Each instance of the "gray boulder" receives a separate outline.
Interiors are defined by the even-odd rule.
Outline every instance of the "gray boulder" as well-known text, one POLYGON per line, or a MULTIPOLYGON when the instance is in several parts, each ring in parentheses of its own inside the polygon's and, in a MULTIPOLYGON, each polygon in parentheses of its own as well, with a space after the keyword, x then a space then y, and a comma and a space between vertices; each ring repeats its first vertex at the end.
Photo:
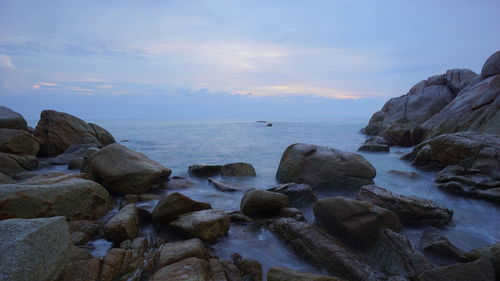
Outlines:
POLYGON ((256 173, 254 168, 251 164, 247 163, 240 162, 238 163, 234 163, 226 164, 221 167, 221 174, 225 176, 234 176, 239 177, 252 176, 256 176, 256 173))
POLYGON ((463 263, 455 264, 430 270, 423 273, 415 280, 419 281, 437 281, 435 280, 444 281, 495 281, 495 273, 493 267, 491 263, 488 259, 481 259, 474 262, 467 263, 463 263))
POLYGON ((105 238, 109 241, 117 242, 121 242, 128 239, 132 240, 138 236, 139 232, 139 216, 138 211, 135 205, 132 203, 125 206, 104 225, 103 229, 105 238))
POLYGON ((329 235, 313 225, 306 222, 300 222, 290 218, 281 218, 270 225, 270 229, 301 257, 313 264, 322 268, 335 275, 347 280, 358 281, 367 280, 376 281, 387 280, 386 276, 377 270, 364 263, 360 257, 353 253, 339 240, 334 237, 329 235))
POLYGON ((212 208, 210 204, 208 203, 196 201, 178 192, 174 192, 160 199, 152 213, 153 221, 160 224, 164 226, 169 226, 170 222, 171 222, 179 218, 180 215, 191 212, 204 210, 212 208))
POLYGON ((7 129, 0 129, 0 152, 23 155, 29 155, 36 156, 39 150, 39 146, 37 141, 33 135, 29 133, 25 130, 7 129))
POLYGON ((432 264, 420 253, 414 250, 409 240, 403 235, 394 232, 389 229, 384 229, 380 231, 378 240, 372 248, 370 248, 367 259, 370 264, 384 272, 390 276, 403 276, 410 279, 414 278, 423 272, 433 268, 432 264))
POLYGON ((491 76, 500 74, 500 51, 497 51, 487 59, 483 66, 481 71, 481 75, 486 78, 491 76))
POLYGON ((83 165, 88 172, 86 176, 90 176, 90 178, 100 183, 105 187, 115 192, 122 193, 145 193, 155 186, 159 185, 162 180, 166 180, 171 175, 171 170, 148 158, 144 154, 131 150, 120 144, 111 144, 94 153, 87 159, 83 165))
POLYGON ((44 110, 36 127, 35 134, 40 144, 40 150, 39 155, 48 157, 55 156, 65 151, 71 144, 93 144, 97 146, 104 146, 115 142, 111 135, 107 132, 104 133, 101 127, 97 133, 95 128, 77 117, 64 113, 51 110, 44 110), (109 135, 103 138, 103 134, 109 135))
POLYGON ((19 280, 28 281, 52 281, 57 279, 70 259, 70 241, 68 227, 66 220, 62 217, 55 217, 51 218, 31 219, 11 219, 0 221, 0 259, 0 280, 5 281, 19 280))
POLYGON ((270 215, 289 205, 289 200, 287 196, 280 193, 261 190, 255 189, 251 189, 246 192, 243 196, 240 203, 240 208, 243 213, 250 216, 259 215, 265 216, 270 215))
POLYGON ((322 224, 327 230, 359 248, 366 248, 374 244, 378 237, 380 229, 388 228, 399 233, 402 227, 397 215, 390 211, 367 202, 359 201, 342 197, 329 197, 320 199, 314 205, 313 210, 316 220, 322 224))
POLYGON ((0 207, 0 219, 13 218, 30 218, 60 216, 65 216, 68 220, 85 219, 95 219, 100 217, 107 213, 112 206, 112 199, 108 192, 100 185, 92 181, 84 180, 73 174, 55 173, 38 176, 16 184, 4 184, 0 190, 0 198, 2 198, 2 203, 0 207))
POLYGON ((432 201, 433 200, 424 199, 414 196, 407 196, 391 192, 383 188, 373 185, 361 187, 357 194, 357 199, 363 201, 369 202, 380 207, 387 209, 395 213, 403 223, 407 223, 413 225, 424 225, 428 224, 436 226, 441 226, 449 224, 451 222, 453 215, 453 211, 432 201))
POLYGON ((26 130, 28 129, 26 120, 24 119, 22 115, 4 106, 0 106, 0 128, 17 129, 26 130))
POLYGON ((206 209, 208 210, 196 211, 180 215, 178 219, 170 223, 169 225, 181 233, 189 237, 197 237, 203 240, 210 241, 214 241, 226 235, 230 226, 230 217, 223 211, 211 209, 206 209))
POLYGON ((339 188, 358 188, 365 185, 372 184, 376 173, 375 168, 359 154, 346 152, 326 147, 308 144, 293 144, 287 148, 283 154, 276 174, 276 178, 279 182, 286 183, 292 182, 309 184, 314 188, 324 187, 339 188))

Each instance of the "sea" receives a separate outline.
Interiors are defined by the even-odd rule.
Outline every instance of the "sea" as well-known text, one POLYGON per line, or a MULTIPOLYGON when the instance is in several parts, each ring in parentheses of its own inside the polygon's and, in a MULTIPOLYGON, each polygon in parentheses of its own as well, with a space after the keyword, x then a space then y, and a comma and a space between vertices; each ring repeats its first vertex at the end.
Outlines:
MULTIPOLYGON (((215 208, 229 211, 238 210, 244 190, 251 188, 267 189, 276 185, 275 175, 283 152, 290 145, 296 143, 306 143, 320 145, 355 153, 367 137, 359 131, 368 122, 365 118, 345 119, 317 120, 267 120, 272 126, 257 120, 87 120, 106 128, 119 143, 144 154, 172 170, 172 176, 188 177, 195 185, 180 192, 196 200, 208 202, 215 208), (222 192, 210 185, 207 180, 190 177, 188 173, 188 166, 195 164, 225 164, 235 162, 248 162, 254 166, 257 174, 256 178, 218 178, 239 187, 242 191, 232 192, 222 192)), ((392 147, 390 153, 380 153, 358 152, 376 168, 375 184, 397 193, 430 199, 454 211, 453 223, 445 228, 424 227, 414 228, 406 228, 402 231, 417 248, 422 231, 431 230, 440 232, 459 248, 465 251, 500 241, 500 208, 491 203, 475 199, 461 197, 443 192, 438 189, 434 181, 436 172, 420 170, 400 158, 412 148, 392 147), (391 170, 417 173, 417 178, 403 177, 389 172, 391 170)), ((300 258, 266 228, 248 224, 237 224, 233 223, 227 236, 215 243, 209 245, 213 252, 222 259, 230 259, 231 254, 238 253, 244 257, 258 260, 264 266, 264 272, 272 266, 283 266, 306 272, 321 273, 321 269, 316 268, 300 258)), ((88 244, 94 249, 92 254, 103 257, 112 245, 103 239, 98 239, 88 244)), ((142 235, 151 233, 161 236, 164 230, 157 226, 147 225, 142 228, 142 235)), ((320 197, 341 195, 354 196, 341 191, 321 190, 316 194, 320 197)), ((315 222, 311 207, 306 207, 301 209, 308 221, 315 222)), ((152 201, 141 203, 143 208, 152 210, 157 202, 152 201)), ((36 120, 32 120, 29 125, 36 126, 36 120)), ((64 166, 52 168, 65 171, 64 166)))

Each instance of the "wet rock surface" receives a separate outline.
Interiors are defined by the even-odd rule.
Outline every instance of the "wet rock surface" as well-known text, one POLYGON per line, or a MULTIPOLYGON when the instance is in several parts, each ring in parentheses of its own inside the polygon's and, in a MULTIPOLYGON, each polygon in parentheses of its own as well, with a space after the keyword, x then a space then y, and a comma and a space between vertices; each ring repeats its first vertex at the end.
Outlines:
POLYGON ((306 184, 286 183, 288 184, 282 184, 271 188, 266 191, 281 193, 285 195, 289 198, 291 206, 298 206, 298 207, 310 205, 317 201, 317 197, 310 185, 306 184))
POLYGON ((226 235, 230 226, 230 220, 228 215, 223 211, 211 209, 198 211, 187 213, 180 215, 178 219, 170 223, 170 226, 188 237, 197 237, 203 240, 210 241, 214 241, 226 235))
POLYGON ((465 263, 461 263, 438 268, 431 270, 425 272, 418 276, 416 280, 421 281, 433 281, 437 280, 444 281, 495 281, 495 273, 493 267, 491 263, 488 259, 481 259, 475 262, 465 263))
POLYGON ((241 200, 240 208, 243 213, 250 216, 257 215, 270 215, 289 205, 289 200, 287 196, 280 193, 254 189, 246 191, 241 200))
POLYGON ((130 239, 133 239, 137 237, 139 233, 139 216, 138 211, 135 205, 131 203, 122 208, 122 209, 105 224, 103 228, 104 234, 107 240, 112 241, 119 242, 130 239))
POLYGON ((161 199, 157 204, 154 210, 152 215, 155 222, 166 226, 171 222, 179 218, 180 215, 191 212, 204 210, 212 208, 210 204, 203 202, 199 202, 192 199, 180 193, 176 192, 167 195, 161 199))
POLYGON ((429 231, 425 231, 422 235, 419 242, 419 247, 425 255, 426 254, 434 263, 442 265, 448 265, 459 262, 464 253, 463 251, 459 249, 455 246, 444 236, 437 232, 429 231))

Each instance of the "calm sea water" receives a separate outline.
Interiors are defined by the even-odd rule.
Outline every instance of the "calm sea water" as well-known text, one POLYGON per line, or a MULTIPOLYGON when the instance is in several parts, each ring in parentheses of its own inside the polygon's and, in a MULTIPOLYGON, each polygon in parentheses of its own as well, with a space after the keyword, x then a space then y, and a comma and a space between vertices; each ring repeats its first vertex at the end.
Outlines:
MULTIPOLYGON (((252 187, 265 189, 276 185, 275 174, 283 151, 292 143, 310 143, 353 152, 364 142, 365 136, 358 132, 368 120, 362 119, 343 119, 341 120, 299 121, 272 121, 273 127, 267 127, 252 120, 244 121, 177 121, 155 120, 88 120, 102 126, 111 132, 119 142, 134 150, 140 151, 152 159, 173 170, 172 175, 188 177, 187 169, 189 165, 200 163, 224 164, 234 162, 247 162, 254 165, 258 177, 250 179, 222 179, 240 185, 243 189, 252 187)), ((434 183, 435 173, 420 171, 404 161, 400 160, 400 156, 411 149, 394 147, 389 154, 361 153, 377 170, 376 184, 394 192, 431 199, 454 210, 454 224, 446 228, 434 229, 442 233, 461 249, 466 250, 494 243, 500 241, 500 208, 490 203, 456 196, 441 192, 434 183), (409 179, 389 174, 389 170, 409 171, 418 173, 419 179, 409 179)), ((260 261, 266 269, 273 266, 287 266, 300 270, 318 273, 318 270, 298 258, 266 229, 250 226, 232 224, 229 235, 212 246, 216 254, 225 259, 235 252, 260 261)), ((237 211, 243 192, 225 193, 217 190, 208 184, 205 180, 191 179, 197 183, 195 187, 180 191, 194 199, 209 202, 215 208, 237 211)), ((403 230, 413 243, 417 243, 422 231, 430 228, 415 228, 403 230)), ((314 221, 311 209, 306 207, 303 211, 309 221, 314 221)), ((94 245, 100 245, 101 255, 105 252, 106 243, 97 240, 94 245)), ((149 202, 146 207, 153 208, 156 202, 149 202)), ((160 231, 152 227, 142 231, 160 231)), ((319 193, 320 197, 336 194, 319 193)))

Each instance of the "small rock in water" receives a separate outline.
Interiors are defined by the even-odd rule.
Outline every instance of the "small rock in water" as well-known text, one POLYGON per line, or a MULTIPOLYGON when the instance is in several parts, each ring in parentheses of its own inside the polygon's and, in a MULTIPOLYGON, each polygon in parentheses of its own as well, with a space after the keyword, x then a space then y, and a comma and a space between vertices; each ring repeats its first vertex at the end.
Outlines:
POLYGON ((221 173, 221 165, 207 164, 195 164, 197 165, 193 165, 189 166, 188 170, 189 174, 199 177, 209 177, 217 175, 221 173))
POLYGON ((240 271, 242 276, 243 280, 254 281, 262 281, 263 275, 263 271, 262 266, 257 260, 244 258, 240 255, 236 253, 234 253, 230 256, 233 260, 233 264, 235 264, 240 271))
POLYGON ((167 189, 184 189, 192 187, 195 185, 194 183, 186 178, 177 176, 175 176, 171 178, 165 183, 164 183, 163 187, 167 189))
POLYGON ((232 192, 240 190, 228 184, 221 181, 215 180, 209 177, 208 182, 212 184, 218 189, 225 192, 232 192))
POLYGON ((230 218, 224 211, 211 209, 206 209, 208 210, 197 211, 181 215, 178 219, 170 223, 172 227, 188 237, 197 237, 207 241, 214 241, 226 235, 230 226, 230 218))
POLYGON ((221 174, 224 176, 242 177, 251 176, 256 176, 256 173, 254 168, 251 164, 247 163, 239 162, 237 163, 232 163, 226 164, 221 167, 221 174))
POLYGON ((428 255, 428 257, 436 263, 442 265, 448 265, 459 262, 464 252, 456 247, 445 237, 439 233, 431 231, 425 231, 422 235, 419 243, 419 247, 423 252, 423 253, 428 255))
POLYGON ((243 213, 250 216, 259 215, 269 216, 279 211, 280 209, 289 205, 289 200, 287 196, 280 193, 254 189, 246 191, 241 200, 240 207, 243 213))
POLYGON ((281 193, 287 195, 290 200, 290 205, 295 206, 306 206, 311 204, 317 201, 317 197, 309 184, 287 183, 283 184, 268 189, 268 191, 281 193))
POLYGON ((180 193, 176 192, 167 195, 159 201, 154 210, 152 215, 153 217, 153 221, 160 224, 164 226, 169 226, 169 223, 177 219, 180 215, 191 212, 209 209, 211 209, 211 205, 208 203, 196 201, 180 193))
POLYGON ((397 176, 413 179, 418 179, 420 176, 415 172, 404 171, 394 170, 389 170, 388 173, 392 175, 397 176))
POLYGON ((268 123, 267 122, 266 127, 271 127, 274 125, 272 123, 268 123))
POLYGON ((362 144, 358 149, 358 151, 373 152, 383 152, 387 153, 390 151, 390 147, 388 145, 376 144, 362 144))
POLYGON ((139 233, 139 216, 138 211, 135 205, 131 203, 124 207, 103 226, 104 234, 107 240, 112 241, 120 242, 129 239, 133 239, 137 237, 139 233))

